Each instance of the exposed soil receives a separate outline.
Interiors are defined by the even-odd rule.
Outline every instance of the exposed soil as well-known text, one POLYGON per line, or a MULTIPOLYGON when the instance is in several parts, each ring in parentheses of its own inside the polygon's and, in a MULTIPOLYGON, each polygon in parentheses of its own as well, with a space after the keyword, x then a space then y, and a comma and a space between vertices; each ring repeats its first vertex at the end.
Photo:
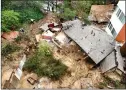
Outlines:
POLYGON ((60 88, 89 88, 90 86, 88 86, 88 82, 91 86, 92 87, 95 87, 96 84, 102 81, 102 78, 101 73, 98 68, 93 70, 91 70, 91 68, 93 65, 93 64, 86 61, 87 60, 83 58, 85 58, 85 53, 81 51, 79 47, 75 44, 76 45, 70 45, 66 47, 62 47, 64 48, 62 50, 58 49, 57 50, 55 49, 54 48, 55 52, 54 50, 55 54, 54 52, 55 59, 56 58, 60 60, 67 66, 68 66, 68 72, 70 73, 68 73, 62 77, 59 81, 60 82, 59 85, 60 88), (81 84, 86 84, 84 85, 81 84), (80 86, 82 85, 83 87, 80 86), (83 81, 84 80, 86 81, 83 81))

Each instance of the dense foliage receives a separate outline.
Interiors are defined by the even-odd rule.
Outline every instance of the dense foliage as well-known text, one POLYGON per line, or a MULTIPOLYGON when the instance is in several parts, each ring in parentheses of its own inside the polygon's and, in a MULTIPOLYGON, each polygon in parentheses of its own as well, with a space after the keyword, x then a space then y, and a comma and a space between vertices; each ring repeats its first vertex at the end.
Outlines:
POLYGON ((69 20, 74 19, 75 16, 81 17, 81 19, 87 23, 91 23, 88 21, 88 16, 90 11, 91 5, 95 4, 99 5, 97 4, 105 4, 105 0, 83 0, 79 1, 65 0, 63 5, 59 5, 58 8, 62 11, 63 9, 63 13, 59 13, 58 17, 59 15, 61 19, 62 18, 65 18, 63 19, 69 20))
POLYGON ((42 12, 38 10, 30 9, 26 9, 24 10, 23 10, 19 12, 20 14, 20 19, 21 23, 26 22, 31 20, 29 19, 34 19, 36 21, 41 20, 39 19, 43 18, 42 12))
POLYGON ((74 10, 69 9, 71 8, 65 8, 64 11, 64 13, 60 14, 59 17, 64 18, 66 20, 71 20, 75 17, 76 13, 76 11, 74 10))
POLYGON ((36 21, 41 20, 39 19, 43 18, 43 14, 40 9, 41 9, 42 4, 41 4, 39 0, 39 2, 35 1, 24 1, 26 0, 22 1, 7 1, 9 0, 5 1, 7 0, 4 1, 2 0, 2 31, 4 32, 9 31, 13 29, 17 29, 22 23, 25 23, 30 21, 30 19, 34 19, 36 21))
POLYGON ((21 23, 29 21, 31 19, 35 19, 37 21, 42 18, 43 18, 43 14, 40 10, 42 5, 40 4, 43 4, 35 1, 12 1, 11 6, 10 8, 9 6, 9 8, 14 10, 20 13, 20 17, 21 23))
POLYGON ((16 12, 15 12, 12 10, 5 10, 3 11, 2 12, 2 31, 7 32, 5 31, 14 30, 18 27, 19 27, 20 22, 19 24, 19 18, 20 14, 16 12))
POLYGON ((52 79, 59 79, 60 76, 64 74, 67 68, 67 67, 58 60, 55 60, 53 56, 52 57, 52 53, 50 47, 46 42, 42 42, 41 44, 40 42, 38 49, 34 55, 32 55, 34 56, 28 59, 30 60, 27 60, 24 66, 24 70, 28 70, 27 71, 36 73, 38 76, 46 76, 51 78, 52 79))

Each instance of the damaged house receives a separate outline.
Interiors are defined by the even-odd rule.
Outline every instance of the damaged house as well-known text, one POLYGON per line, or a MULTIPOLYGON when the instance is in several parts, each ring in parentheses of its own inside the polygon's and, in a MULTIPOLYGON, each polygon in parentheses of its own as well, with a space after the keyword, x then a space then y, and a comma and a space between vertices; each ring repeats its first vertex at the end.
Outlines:
POLYGON ((104 31, 92 25, 88 26, 87 24, 86 26, 82 24, 82 22, 78 20, 73 20, 75 21, 69 21, 65 23, 63 23, 63 29, 66 35, 76 42, 87 54, 96 64, 100 64, 101 69, 103 73, 104 73, 114 68, 118 68, 115 70, 119 69, 122 72, 124 72, 123 67, 123 63, 124 57, 123 59, 120 53, 120 47, 116 46, 114 38, 109 35, 104 31), (117 64, 118 61, 118 66, 117 64))
POLYGON ((125 1, 119 1, 115 10, 114 13, 113 13, 109 23, 108 24, 105 30, 108 34, 114 38, 116 42, 116 46, 115 50, 118 52, 116 52, 117 64, 118 64, 117 68, 122 71, 124 72, 124 62, 126 62, 126 58, 125 60, 126 54, 126 32, 125 28, 126 24, 125 17, 126 19, 125 10, 125 1), (118 53, 119 52, 121 53, 118 53))
POLYGON ((78 20, 66 22, 67 23, 63 23, 63 29, 65 33, 81 47, 87 54, 96 64, 100 64, 100 66, 102 73, 104 73, 110 71, 115 71, 119 74, 121 75, 126 72, 124 71, 126 59, 126 35, 125 28, 126 24, 125 19, 125 1, 119 1, 115 10, 113 14, 112 13, 113 7, 112 5, 108 6, 102 6, 96 5, 98 6, 92 6, 90 13, 91 15, 89 16, 91 21, 106 22, 110 21, 107 26, 105 30, 106 31, 104 31, 100 29, 95 26, 91 25, 90 26, 84 25, 78 20), (95 12, 96 9, 97 11, 101 6, 101 8, 103 7, 108 9, 104 10, 103 10, 95 12), (109 14, 106 13, 110 12, 112 15, 113 16, 109 17, 109 14), (99 15, 101 16, 96 16, 99 15), (95 7, 95 11, 94 9, 95 7))
POLYGON ((79 45, 88 55, 93 61, 97 64, 101 61, 109 54, 114 50, 114 39, 106 33, 98 28, 94 26, 82 26, 82 25, 81 21, 77 20, 73 20, 75 21, 70 21, 63 24, 63 29, 65 33, 79 45))

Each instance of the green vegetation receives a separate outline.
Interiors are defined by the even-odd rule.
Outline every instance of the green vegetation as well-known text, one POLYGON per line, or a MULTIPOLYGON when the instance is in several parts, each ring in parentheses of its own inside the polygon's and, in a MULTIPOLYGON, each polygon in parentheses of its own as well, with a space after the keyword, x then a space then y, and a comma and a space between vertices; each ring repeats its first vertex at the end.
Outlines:
POLYGON ((5 10, 3 11, 2 12, 2 31, 5 32, 12 30, 14 30, 19 27, 20 22, 19 24, 19 18, 20 14, 16 12, 15 12, 12 10, 5 10))
POLYGON ((29 36, 26 34, 22 34, 20 35, 16 38, 15 39, 15 40, 17 43, 21 41, 26 41, 30 42, 31 41, 29 36))
POLYGON ((1 53, 2 56, 5 57, 9 54, 13 53, 13 52, 21 50, 20 49, 20 47, 14 44, 7 44, 6 46, 2 48, 1 53))
POLYGON ((59 17, 61 17, 65 19, 66 20, 71 20, 75 17, 76 13, 76 11, 74 10, 69 9, 71 8, 65 8, 64 11, 64 13, 60 14, 59 17))
POLYGON ((63 19, 69 20, 74 19, 75 16, 78 16, 82 18, 80 19, 84 21, 88 24, 90 24, 90 23, 88 19, 88 16, 90 11, 91 5, 95 4, 99 5, 97 4, 105 4, 105 0, 89 0, 75 1, 72 2, 71 0, 65 0, 63 5, 59 5, 57 6, 59 10, 62 10, 63 12, 64 13, 60 13, 57 15, 61 18, 65 18, 63 19))
POLYGON ((20 17, 21 23, 25 22, 29 22, 31 18, 32 20, 33 18, 36 22, 37 21, 43 18, 43 15, 41 11, 39 10, 30 9, 26 9, 19 12, 20 13, 20 17))
POLYGON ((40 9, 42 5, 41 6, 42 3, 34 1, 12 1, 11 3, 11 7, 8 7, 11 9, 16 11, 20 13, 20 19, 21 23, 27 22, 31 19, 35 19, 37 21, 41 19, 42 17, 43 19, 43 14, 40 10, 40 9))
POLYGON ((29 71, 29 72, 33 72, 37 74, 39 76, 46 76, 51 78, 52 79, 59 79, 61 75, 63 75, 67 69, 67 67, 58 60, 55 60, 55 59, 52 54, 52 52, 50 46, 45 42, 41 42, 43 43, 40 43, 36 52, 33 56, 34 57, 30 57, 26 62, 23 69, 29 71))
POLYGON ((35 1, 27 1, 23 0, 25 1, 2 1, 2 31, 5 32, 9 31, 13 29, 15 30, 19 28, 17 27, 20 27, 21 24, 26 23, 30 21, 30 19, 35 19, 33 20, 37 21, 44 17, 44 15, 41 11, 40 8, 41 10, 42 3, 35 1))

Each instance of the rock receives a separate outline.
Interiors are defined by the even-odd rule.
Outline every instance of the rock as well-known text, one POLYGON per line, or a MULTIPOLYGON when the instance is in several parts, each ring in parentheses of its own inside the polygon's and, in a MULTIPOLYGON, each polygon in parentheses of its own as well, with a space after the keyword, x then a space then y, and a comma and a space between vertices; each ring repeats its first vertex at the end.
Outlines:
POLYGON ((44 77, 39 80, 38 88, 47 89, 51 89, 52 88, 52 84, 49 78, 44 77))
POLYGON ((93 83, 91 78, 82 78, 76 81, 75 82, 72 88, 73 89, 82 89, 89 88, 93 86, 93 83))

